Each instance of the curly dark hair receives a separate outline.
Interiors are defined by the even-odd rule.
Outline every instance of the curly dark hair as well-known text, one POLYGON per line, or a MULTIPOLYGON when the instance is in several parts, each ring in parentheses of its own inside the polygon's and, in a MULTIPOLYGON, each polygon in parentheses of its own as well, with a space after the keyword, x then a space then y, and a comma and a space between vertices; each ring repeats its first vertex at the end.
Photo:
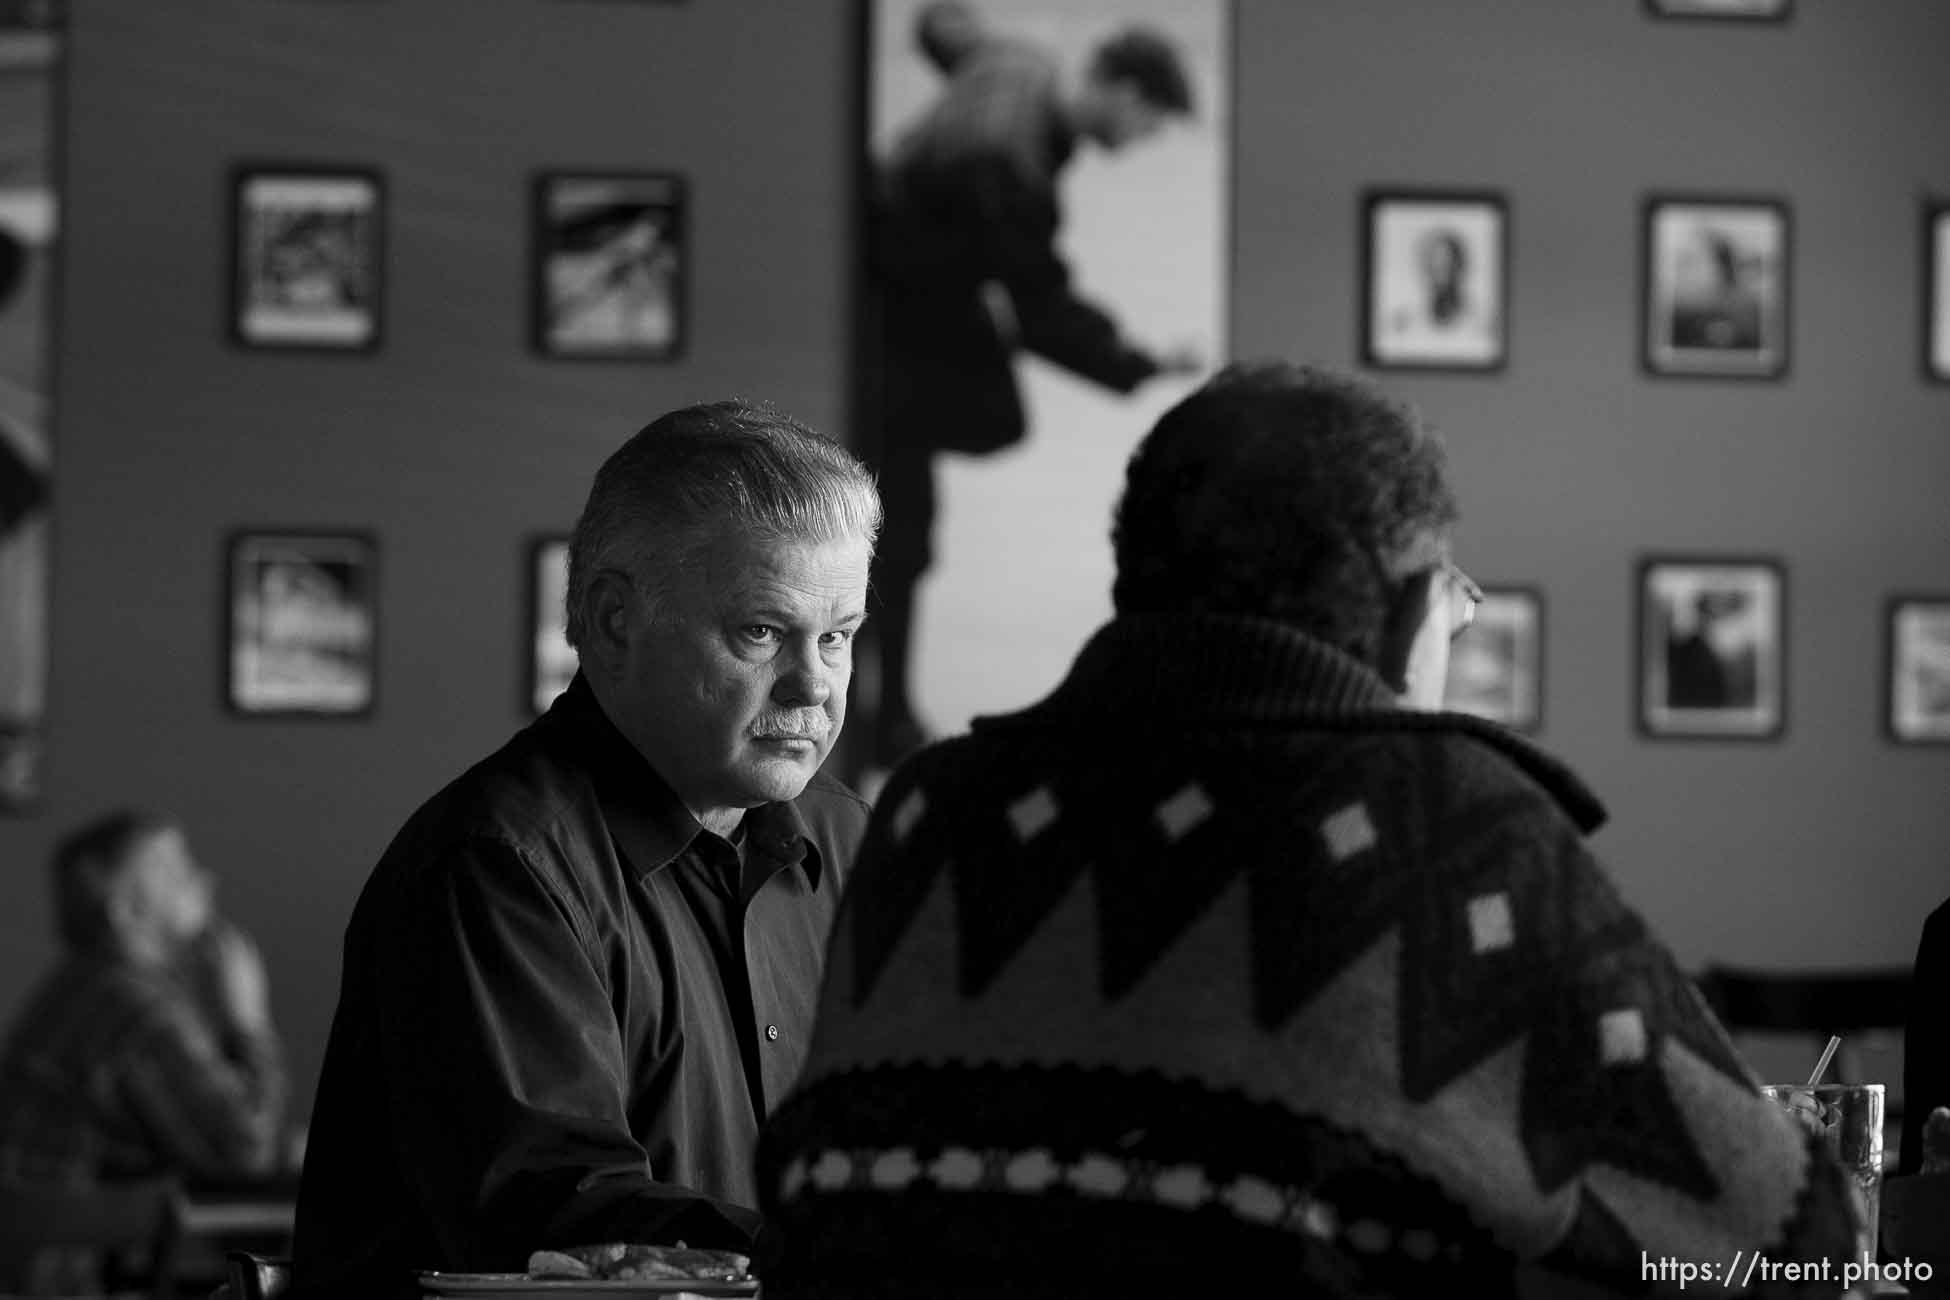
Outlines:
POLYGON ((1263 362, 1229 366, 1163 416, 1131 458, 1112 533, 1116 565, 1113 600, 1118 613, 1198 612, 1256 616, 1285 621, 1372 665, 1395 592, 1413 564, 1417 543, 1450 527, 1459 518, 1441 442, 1410 409, 1357 378, 1287 363, 1263 362))

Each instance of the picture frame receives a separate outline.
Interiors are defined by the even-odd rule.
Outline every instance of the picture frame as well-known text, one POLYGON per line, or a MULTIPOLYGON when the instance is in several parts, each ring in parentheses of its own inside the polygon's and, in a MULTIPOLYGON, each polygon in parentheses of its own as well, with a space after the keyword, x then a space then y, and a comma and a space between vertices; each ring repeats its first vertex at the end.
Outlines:
POLYGON ((13 263, 13 274, 0 273, 0 346, 0 816, 27 814, 40 809, 44 798, 49 650, 49 587, 56 489, 48 358, 53 342, 53 285, 59 233, 59 201, 54 186, 39 178, 26 186, 0 182, 0 236, 13 263))
POLYGON ((246 349, 371 354, 380 347, 383 325, 385 181, 378 169, 360 166, 244 163, 233 166, 231 184, 231 291, 229 333, 233 343, 246 349))
POLYGON ((1646 0, 1647 11, 1655 18, 1770 23, 1784 23, 1792 16, 1793 0, 1646 0))
POLYGON ((50 0, 0 0, 0 72, 45 69, 53 65, 59 56, 66 19, 65 4, 50 0))
POLYGON ((1884 705, 1886 734, 1894 743, 1950 745, 1950 593, 1907 593, 1891 596, 1887 603, 1884 705))
POLYGON ((1364 192, 1362 206, 1361 356, 1370 368, 1492 372, 1505 368, 1508 353, 1509 209, 1505 196, 1491 191, 1375 189, 1364 192))
POLYGON ((527 667, 524 688, 524 709, 536 716, 542 715, 569 684, 580 666, 576 652, 567 640, 565 606, 568 577, 569 536, 563 534, 541 534, 530 538, 527 549, 528 597, 523 637, 527 667))
POLYGON ((689 266, 688 183, 674 172, 577 170, 547 170, 532 178, 530 232, 530 344, 537 354, 554 359, 669 361, 682 355, 686 347, 689 266))
POLYGON ((1786 722, 1786 574, 1783 564, 1771 558, 1654 554, 1640 559, 1637 578, 1638 712, 1640 731, 1649 737, 1771 741, 1784 733, 1786 722))
POLYGON ((49 0, 0 0, 0 197, 0 818, 41 816, 51 792, 49 703, 51 580, 57 541, 54 515, 65 490, 56 462, 57 307, 62 229, 60 157, 65 6, 49 0))
POLYGON ((1451 645, 1443 708, 1492 720, 1524 734, 1540 731, 1543 719, 1544 596, 1535 586, 1486 585, 1472 624, 1451 645))
POLYGON ((226 542, 225 701, 232 712, 242 716, 357 717, 372 713, 377 695, 378 546, 372 533, 355 530, 252 529, 233 530, 226 542))
POLYGON ((1782 378, 1789 368, 1791 240, 1789 205, 1775 198, 1653 195, 1644 200, 1642 241, 1641 345, 1644 370, 1662 376, 1767 380, 1782 378))
POLYGON ((1934 198, 1925 201, 1923 208, 1923 306, 1922 329, 1924 374, 1932 383, 1950 383, 1950 198, 1934 198))
MULTIPOLYGON (((1231 0, 869 0, 857 7, 857 137, 849 223, 860 236, 849 288, 849 375, 859 438, 874 448, 885 519, 875 556, 876 613, 859 636, 844 774, 871 787, 924 737, 951 734, 1044 688, 1096 621, 1105 578, 1091 571, 1102 531, 1090 513, 1067 508, 1122 475, 1131 429, 1150 424, 1199 384, 1203 365, 1157 374, 1130 393, 1086 379, 1020 347, 1024 314, 1042 310, 1033 296, 1017 304, 993 265, 973 282, 942 248, 994 227, 973 176, 930 196, 901 180, 953 132, 963 106, 1008 113, 1011 127, 947 169, 962 174, 1025 164, 1063 196, 1060 226, 1052 233, 1036 222, 1017 235, 1062 257, 1075 291, 1158 359, 1215 364, 1233 354, 1238 46, 1245 30, 1231 0), (1111 41, 1145 28, 1182 73, 1190 112, 1158 115, 1157 128, 1114 154, 1045 150, 1052 106, 1024 83, 1053 71, 1061 81, 1084 81, 1111 41), (1014 595, 1008 620, 972 616, 999 589, 1014 595), (1173 270, 1158 273, 1163 248, 1173 270)), ((1351 288, 1343 330, 1354 332, 1351 288)))

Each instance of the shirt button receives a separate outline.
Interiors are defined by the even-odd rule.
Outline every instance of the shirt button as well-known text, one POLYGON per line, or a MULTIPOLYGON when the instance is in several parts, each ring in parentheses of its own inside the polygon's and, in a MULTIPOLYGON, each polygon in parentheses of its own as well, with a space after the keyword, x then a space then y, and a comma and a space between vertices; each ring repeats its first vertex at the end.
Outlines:
POLYGON ((765 1032, 766 1038, 770 1041, 777 1041, 780 1036, 780 1030, 776 1024, 766 1025, 765 1032))

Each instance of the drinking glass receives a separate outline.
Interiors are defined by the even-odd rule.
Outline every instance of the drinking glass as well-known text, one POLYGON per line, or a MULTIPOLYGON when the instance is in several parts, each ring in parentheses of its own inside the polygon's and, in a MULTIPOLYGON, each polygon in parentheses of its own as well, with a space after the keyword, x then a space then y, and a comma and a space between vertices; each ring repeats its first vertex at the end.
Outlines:
POLYGON ((1884 1145, 1884 1084, 1764 1084, 1762 1091, 1820 1135, 1846 1171, 1858 1193, 1862 1227, 1857 1252, 1871 1263, 1876 1258, 1884 1145))

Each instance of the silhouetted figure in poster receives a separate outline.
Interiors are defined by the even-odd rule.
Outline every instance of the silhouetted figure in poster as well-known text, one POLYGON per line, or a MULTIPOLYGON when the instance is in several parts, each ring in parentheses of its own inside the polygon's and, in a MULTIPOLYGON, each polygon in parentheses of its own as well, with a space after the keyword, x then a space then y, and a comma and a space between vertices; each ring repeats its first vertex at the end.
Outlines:
POLYGON ((1468 305, 1465 289, 1468 266, 1468 251, 1462 239, 1455 231, 1444 228, 1429 231, 1423 235, 1418 245, 1419 263, 1423 274, 1429 321, 1439 327, 1449 327, 1461 321, 1468 305))
POLYGON ((1384 320, 1391 342, 1400 347, 1419 349, 1452 347, 1460 340, 1479 339, 1486 345, 1495 339, 1493 308, 1482 295, 1471 291, 1475 270, 1470 245, 1460 230, 1441 224, 1417 233, 1412 242, 1412 280, 1399 295, 1399 303, 1384 320))
POLYGON ((909 657, 916 587, 929 566, 936 505, 934 458, 939 451, 989 455, 1023 439, 1027 421, 1014 367, 1014 356, 1025 348, 1111 391, 1128 394, 1154 375, 1198 369, 1203 362, 1186 348, 1154 352, 1129 340, 1106 311, 1077 294, 1056 243, 1062 225, 1059 180, 1084 140, 1113 153, 1155 135, 1172 116, 1191 113, 1192 90, 1180 55, 1167 38, 1148 28, 1129 28, 1098 45, 1082 78, 1067 82, 1049 52, 983 29, 968 6, 950 3, 925 8, 916 23, 915 44, 946 79, 939 97, 909 126, 876 170, 869 216, 870 315, 863 421, 887 513, 874 565, 875 616, 870 626, 878 652, 880 688, 869 765, 888 765, 926 738, 909 703, 909 657))
POLYGON ((1681 635, 1676 622, 1668 633, 1666 652, 1667 706, 1674 709, 1752 708, 1757 702, 1757 673, 1753 645, 1741 644, 1735 627, 1748 602, 1745 594, 1731 591, 1702 591, 1694 595, 1692 629, 1681 635))
POLYGON ((1717 231, 1702 232, 1697 264, 1704 272, 1690 284, 1681 284, 1675 297, 1671 327, 1671 345, 1678 348, 1738 350, 1758 350, 1762 345, 1762 305, 1750 262, 1727 234, 1717 231))

